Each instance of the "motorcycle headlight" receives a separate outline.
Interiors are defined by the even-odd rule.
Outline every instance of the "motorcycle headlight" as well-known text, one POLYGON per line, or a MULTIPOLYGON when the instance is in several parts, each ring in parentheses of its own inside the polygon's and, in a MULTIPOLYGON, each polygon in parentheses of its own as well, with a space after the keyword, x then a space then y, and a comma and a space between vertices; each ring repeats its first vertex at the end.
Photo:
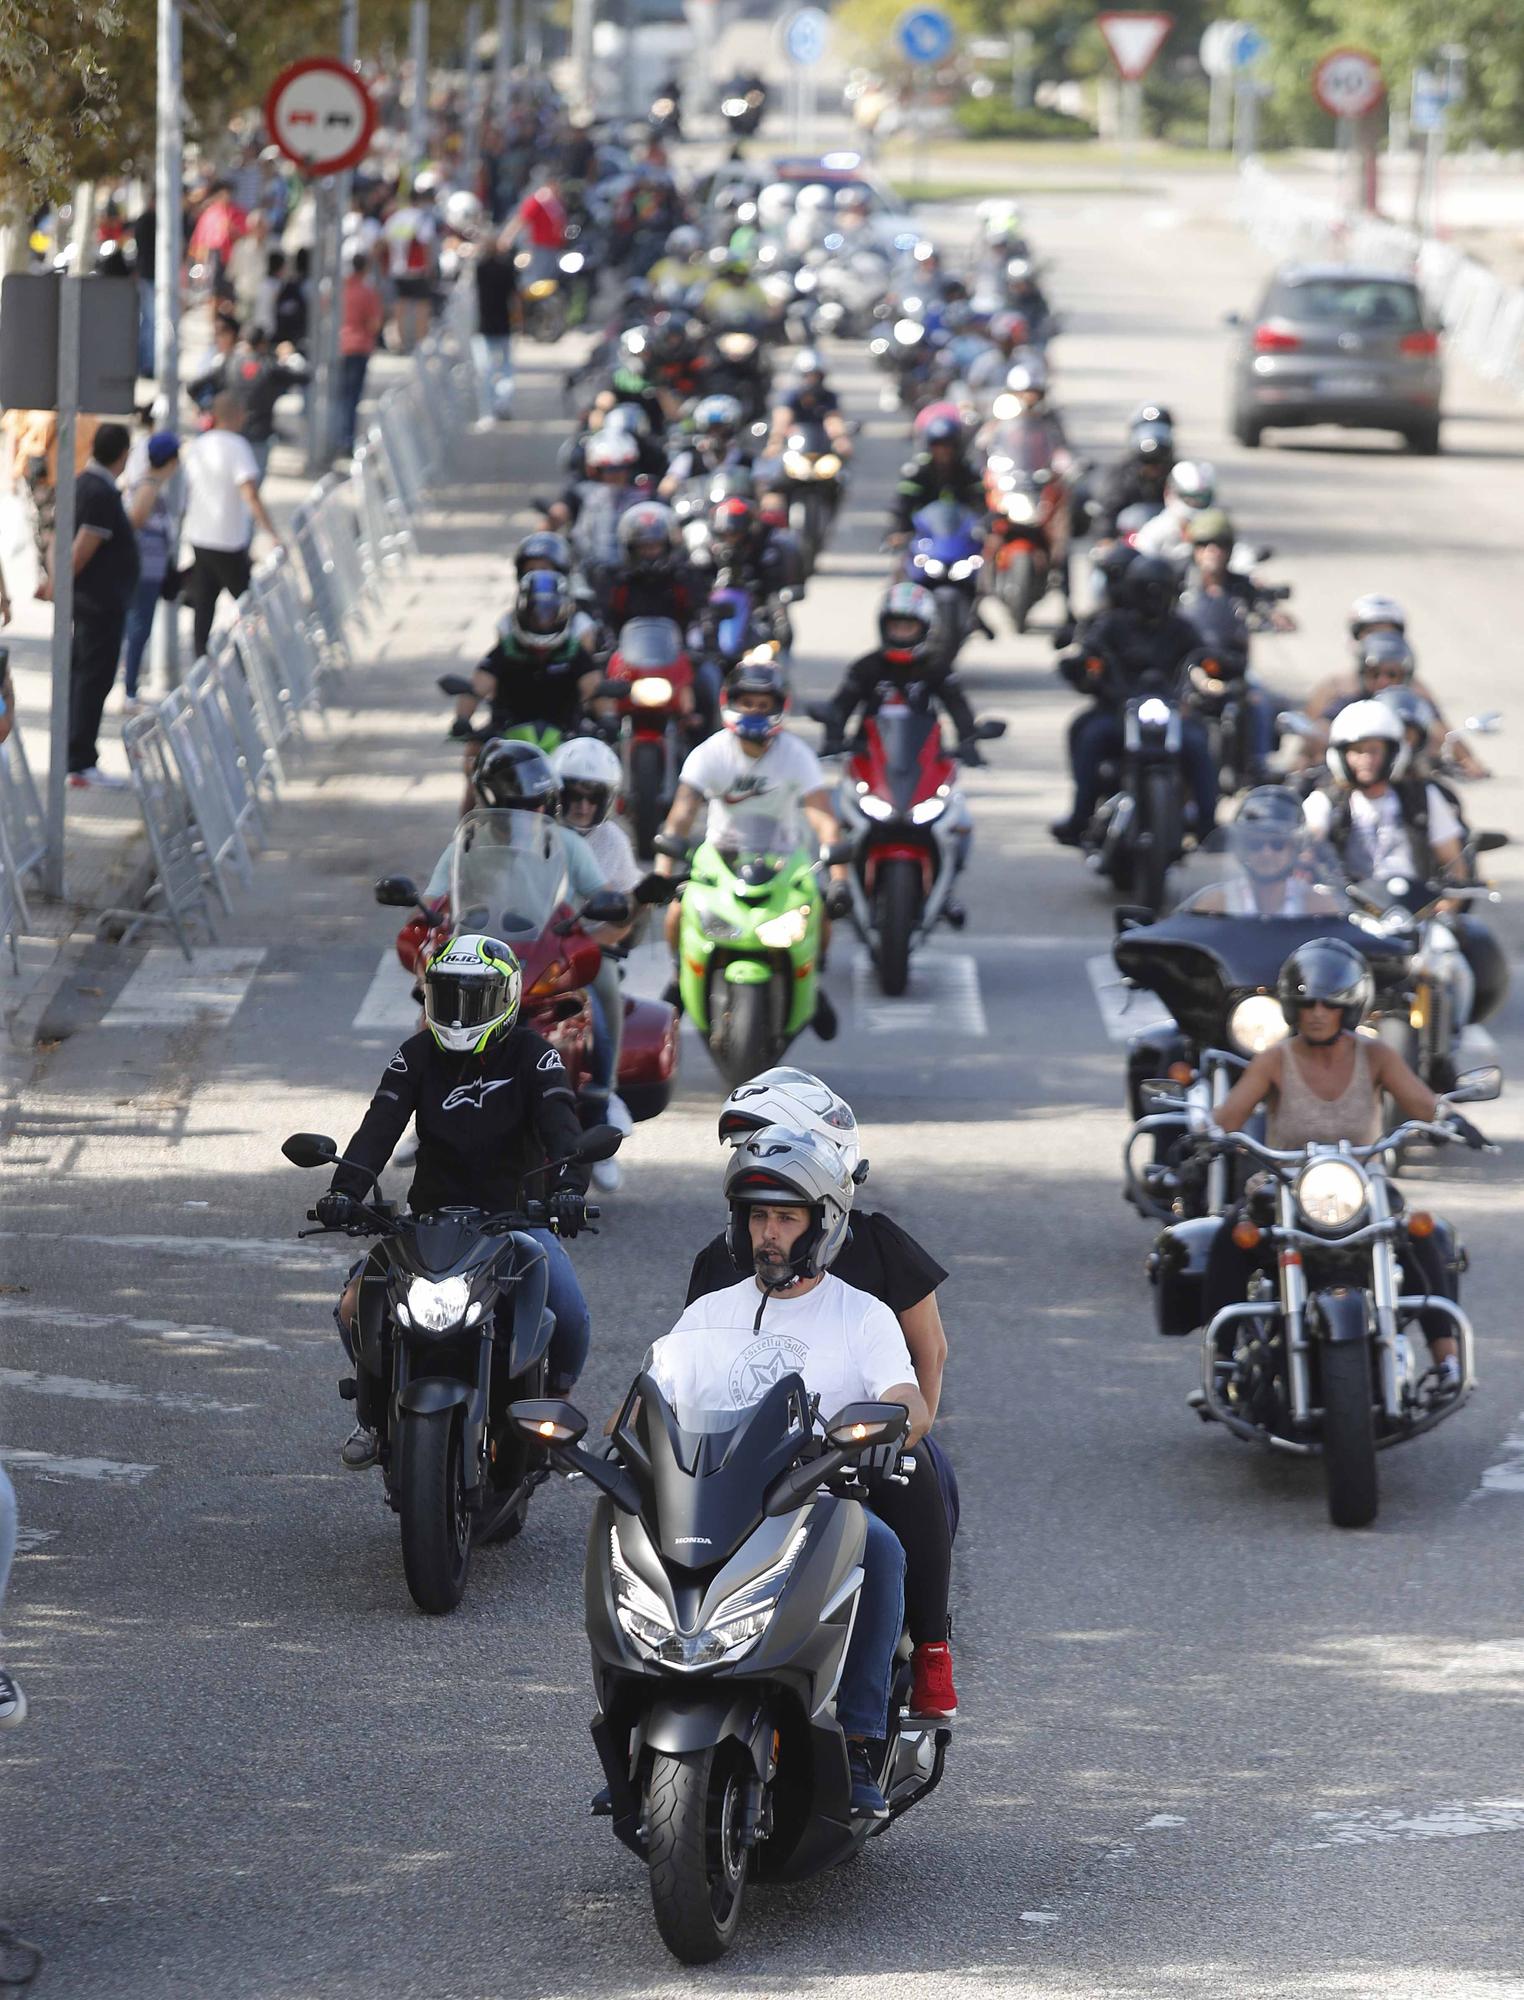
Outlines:
POLYGON ((944 573, 945 566, 940 560, 925 556, 917 556, 915 560, 916 565, 926 576, 934 578, 941 578, 944 573))
POLYGON ((1269 995, 1254 995, 1240 1001, 1232 1010, 1228 1019, 1228 1034, 1235 1050, 1241 1054, 1254 1055, 1285 1039, 1289 1031, 1278 1001, 1269 995))
POLYGON ((1346 1227, 1360 1215, 1367 1203, 1367 1185, 1360 1171, 1349 1160, 1315 1159, 1300 1172, 1293 1191, 1297 1205, 1311 1226, 1320 1229, 1336 1229, 1346 1227))
POLYGON ((905 345, 915 345, 923 339, 925 330, 921 324, 915 321, 902 318, 896 322, 893 331, 896 340, 905 345))
POLYGON ((616 1617, 623 1630, 643 1651, 655 1655, 676 1636, 671 1614, 659 1595, 628 1566, 620 1550, 616 1530, 610 1529, 610 1558, 616 1617))
POLYGON ((406 1305, 412 1323, 421 1330, 437 1333, 445 1331, 458 1323, 466 1312, 470 1293, 470 1281, 462 1275, 439 1281, 416 1277, 410 1282, 406 1295, 406 1305))
POLYGON ((802 904, 763 922, 757 926, 756 934, 759 942, 771 949, 788 949, 801 942, 808 930, 810 914, 809 906, 802 904))
POLYGON ((1196 663, 1189 668, 1189 682, 1194 691, 1202 695, 1214 698, 1219 697, 1225 692, 1226 682, 1211 672, 1204 664, 1196 663))
POLYGON ((629 692, 632 705, 644 707, 656 707, 668 705, 672 701, 674 692, 673 685, 669 679, 659 676, 641 676, 631 682, 629 692))
POLYGON ((734 940, 740 936, 740 927, 718 910, 711 908, 704 908, 699 911, 699 927, 707 938, 722 941, 734 940))
POLYGON ((841 460, 835 453, 822 453, 814 462, 814 472, 816 477, 822 479, 834 479, 841 471, 841 460))
POLYGON ((910 818, 915 825, 929 825, 946 811, 947 799, 935 797, 921 802, 912 807, 910 818))
POLYGON ((1003 508, 1007 518, 1016 523, 1028 523, 1035 519, 1037 511, 1036 503, 1028 493, 1014 492, 1007 495, 1003 502, 1003 508))
POLYGON ((953 564, 948 571, 949 579, 955 582, 965 580, 982 568, 983 557, 976 555, 961 560, 953 564))
POLYGON ((582 270, 585 264, 585 258, 582 252, 572 251, 562 256, 559 267, 561 271, 570 275, 574 275, 582 270))
POLYGON ((817 273, 812 270, 805 269, 800 271, 795 275, 794 284, 797 290, 803 294, 815 290, 819 282, 817 273))
POLYGON ((716 343, 718 351, 724 358, 734 361, 748 360, 756 353, 757 342, 753 335, 736 330, 721 335, 716 343))
POLYGON ((1014 394, 1002 393, 995 398, 992 407, 992 415, 999 420, 1010 419, 1019 414, 1021 408, 1019 400, 1014 394))
POLYGON ((708 1625, 692 1636, 676 1632, 664 1602, 624 1562, 615 1531, 611 1529, 611 1566, 617 1619, 628 1636, 647 1654, 680 1671, 696 1670, 741 1658, 756 1645, 765 1632, 804 1543, 809 1525, 802 1522, 777 1560, 722 1599, 708 1625))
POLYGON ((787 478, 797 481, 809 481, 813 475, 812 462, 806 454, 799 452, 786 452, 783 456, 783 468, 787 478))
POLYGON ((1141 703, 1138 710, 1138 720, 1144 727, 1159 728, 1167 727, 1170 717, 1170 710, 1167 703, 1156 697, 1150 697, 1141 703))
POLYGON ((865 816, 875 820, 887 820, 894 815, 894 807, 890 802, 868 793, 858 795, 856 803, 865 816))
POLYGON ((723 100, 721 107, 722 115, 728 118, 741 116, 748 109, 747 100, 743 97, 731 97, 723 100))
POLYGON ((557 289, 557 281, 549 277, 543 277, 531 282, 526 288, 526 297, 535 300, 541 300, 552 296, 557 289))

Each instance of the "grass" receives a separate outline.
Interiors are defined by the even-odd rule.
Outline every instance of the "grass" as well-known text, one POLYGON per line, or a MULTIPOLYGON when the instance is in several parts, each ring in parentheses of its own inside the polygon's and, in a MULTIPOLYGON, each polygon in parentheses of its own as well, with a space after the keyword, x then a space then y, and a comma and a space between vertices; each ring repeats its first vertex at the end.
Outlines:
MULTIPOLYGON (((1138 147, 1135 163, 1129 164, 1120 145, 1108 141, 974 140, 951 136, 927 135, 922 150, 938 178, 952 182, 961 168, 969 173, 968 186, 978 193, 991 191, 991 178, 1001 170, 1037 172, 1036 185, 1047 186, 1039 170, 1048 170, 1067 179, 1092 173, 1122 176, 1124 184, 1133 171, 1232 173, 1232 160, 1225 154, 1145 140, 1138 147)), ((908 135, 897 134, 880 147, 875 165, 898 186, 905 182, 914 149, 908 135)))
MULTIPOLYGON (((907 174, 890 176, 887 183, 901 200, 911 203, 951 203, 985 199, 1008 191, 989 179, 975 181, 928 177, 919 183, 907 174)), ((1043 181, 1032 185, 1030 192, 1046 197, 1058 195, 1114 195, 1131 196, 1160 195, 1164 190, 1157 185, 1137 180, 1119 181, 1086 180, 1069 183, 1043 181)))

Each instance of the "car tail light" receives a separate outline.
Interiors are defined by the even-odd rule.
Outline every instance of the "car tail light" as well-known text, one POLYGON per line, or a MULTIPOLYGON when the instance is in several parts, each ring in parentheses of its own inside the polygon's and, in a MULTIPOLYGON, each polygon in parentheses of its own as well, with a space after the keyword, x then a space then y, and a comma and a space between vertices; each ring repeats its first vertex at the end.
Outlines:
POLYGON ((1399 344, 1401 354, 1413 356, 1435 356, 1439 351, 1439 334, 1431 329, 1402 335, 1399 344))
POLYGON ((1300 349, 1303 344, 1300 336, 1286 330, 1269 325, 1261 325, 1255 328, 1253 336, 1253 347, 1256 352, 1288 352, 1300 349))

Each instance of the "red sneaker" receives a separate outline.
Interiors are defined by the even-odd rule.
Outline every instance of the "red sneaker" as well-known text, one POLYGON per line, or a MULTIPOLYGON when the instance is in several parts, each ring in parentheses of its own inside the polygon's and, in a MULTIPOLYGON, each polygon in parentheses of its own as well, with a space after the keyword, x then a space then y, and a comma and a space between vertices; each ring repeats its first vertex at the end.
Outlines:
POLYGON ((949 1720, 956 1716, 958 1704, 953 1679, 950 1646, 944 1642, 928 1642, 915 1647, 912 1659, 913 1684, 911 1710, 914 1715, 949 1720))

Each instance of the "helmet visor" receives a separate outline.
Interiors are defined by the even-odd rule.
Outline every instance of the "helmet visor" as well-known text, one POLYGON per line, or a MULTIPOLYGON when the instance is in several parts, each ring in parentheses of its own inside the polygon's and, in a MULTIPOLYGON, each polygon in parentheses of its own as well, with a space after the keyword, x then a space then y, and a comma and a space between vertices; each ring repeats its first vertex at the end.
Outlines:
POLYGON ((426 1011, 431 1026, 462 1031, 483 1030, 499 1021, 509 1007, 509 982, 504 974, 486 966, 476 970, 451 971, 431 968, 425 975, 426 1011))

